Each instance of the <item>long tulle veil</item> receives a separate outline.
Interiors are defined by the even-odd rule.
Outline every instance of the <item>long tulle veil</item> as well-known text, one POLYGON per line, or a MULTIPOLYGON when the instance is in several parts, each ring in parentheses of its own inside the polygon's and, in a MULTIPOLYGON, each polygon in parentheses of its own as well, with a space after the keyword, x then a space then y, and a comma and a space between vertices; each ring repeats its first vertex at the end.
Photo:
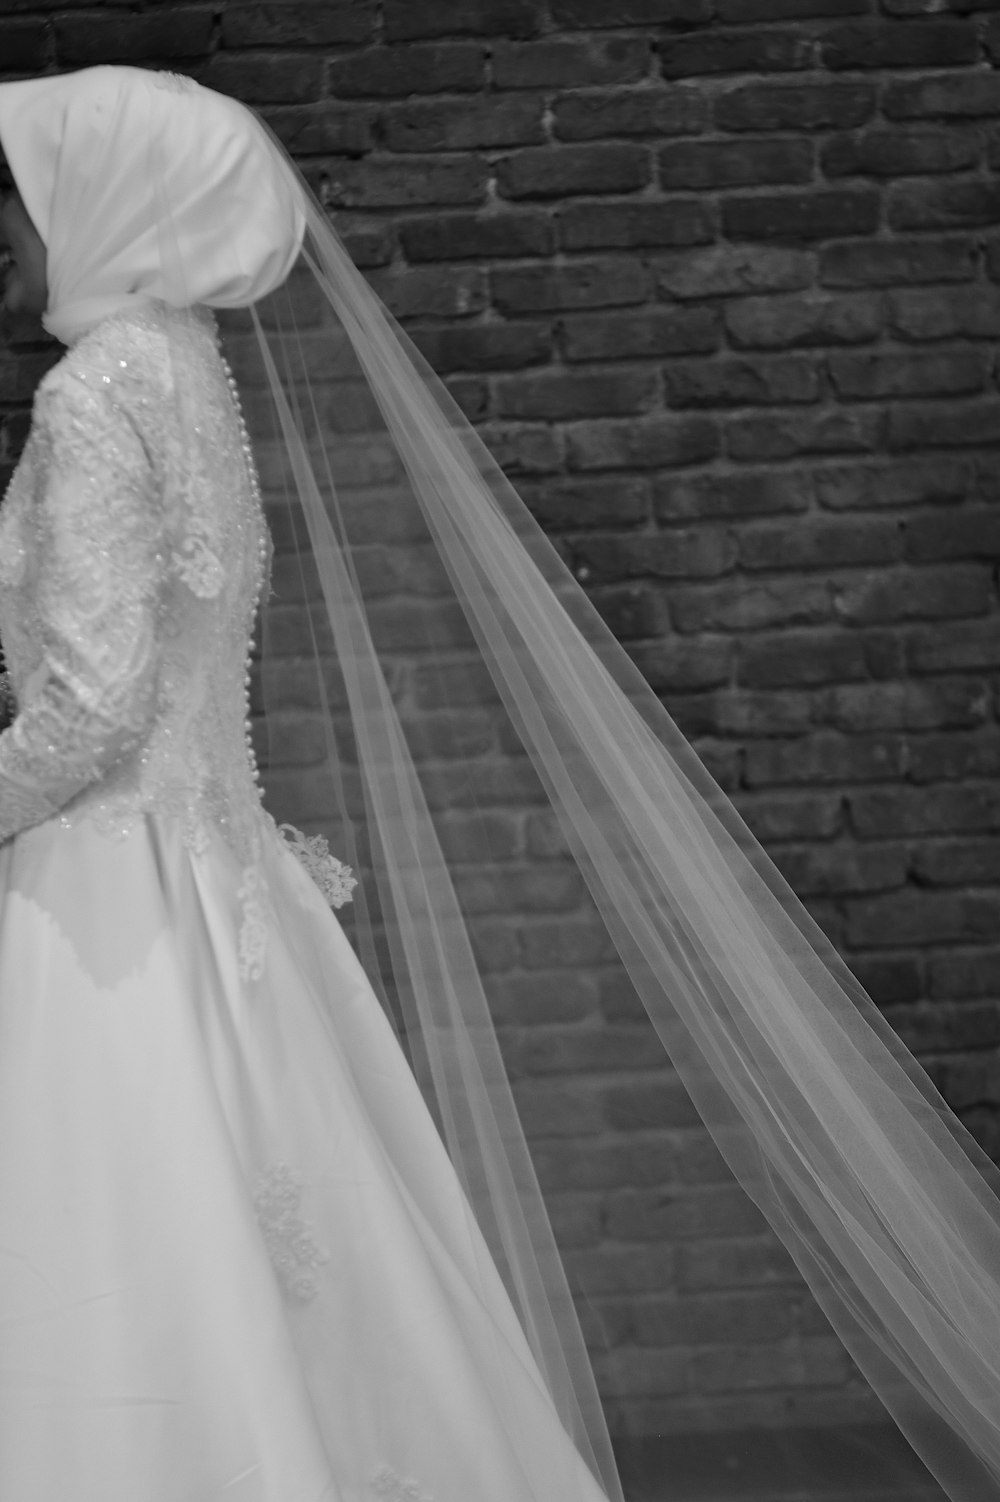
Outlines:
MULTIPOLYGON (((502 1063, 465 916, 504 907, 507 875, 492 851, 488 786, 476 785, 478 744, 508 752, 508 772, 549 807, 657 1035, 730 1168, 780 1236, 856 1362, 950 1497, 986 1499, 1000 1486, 1000 1207, 997 1174, 879 1014, 713 781, 543 535, 463 415, 355 270, 318 203, 309 196, 303 261, 290 283, 253 314, 257 348, 266 369, 273 442, 261 446, 271 496, 285 486, 289 533, 303 544, 299 594, 310 609, 328 744, 311 768, 317 813, 364 876, 355 940, 390 1004, 400 1007, 416 1069, 566 1423, 612 1495, 618 1487, 588 1362, 502 1063), (382 543, 407 539, 407 578, 384 578, 382 543), (449 816, 464 808, 461 850, 449 848, 449 816)), ((272 600, 272 629, 281 631, 281 591, 272 600)))
MULTIPOLYGON (((853 1359, 954 1502, 985 1502, 1000 1490, 1000 1217, 997 1176, 807 914, 596 613, 468 423, 352 265, 324 211, 279 145, 270 142, 270 169, 305 216, 301 258, 288 280, 247 314, 225 314, 224 341, 242 391, 278 552, 263 628, 266 738, 292 748, 304 764, 283 794, 360 877, 349 931, 386 1008, 399 1019, 417 1076, 566 1426, 611 1498, 622 1496, 591 1366, 501 1055, 488 949, 492 915, 531 916, 530 866, 511 864, 495 805, 514 795, 538 816, 515 833, 521 849, 541 841, 589 903, 584 953, 620 955, 649 1030, 642 1049, 671 1061, 729 1168, 781 1238, 853 1359)), ((196 285, 198 245, 180 225, 167 143, 150 140, 134 184, 154 208, 157 261, 175 289, 196 285)), ((178 367, 177 396, 185 422, 198 423, 197 394, 186 390, 178 367)), ((556 942, 526 931, 523 944, 556 942)))

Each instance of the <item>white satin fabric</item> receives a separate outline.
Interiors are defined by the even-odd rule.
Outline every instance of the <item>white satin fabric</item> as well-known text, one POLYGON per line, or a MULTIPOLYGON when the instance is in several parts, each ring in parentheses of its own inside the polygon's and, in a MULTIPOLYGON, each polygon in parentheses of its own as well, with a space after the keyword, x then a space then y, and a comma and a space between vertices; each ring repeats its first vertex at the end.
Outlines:
POLYGON ((0 1496, 15 1502, 510 1502, 599 1502, 603 1495, 562 1429, 400 1047, 336 919, 294 856, 273 840, 265 859, 275 915, 263 979, 249 990, 236 971, 240 865, 218 835, 200 855, 184 844, 179 823, 150 814, 117 843, 87 822, 68 830, 50 820, 0 848, 0 1496), (268 1253, 289 1256, 306 1289, 290 1294, 268 1253), (283 1211, 273 1195, 293 1184, 283 1211))

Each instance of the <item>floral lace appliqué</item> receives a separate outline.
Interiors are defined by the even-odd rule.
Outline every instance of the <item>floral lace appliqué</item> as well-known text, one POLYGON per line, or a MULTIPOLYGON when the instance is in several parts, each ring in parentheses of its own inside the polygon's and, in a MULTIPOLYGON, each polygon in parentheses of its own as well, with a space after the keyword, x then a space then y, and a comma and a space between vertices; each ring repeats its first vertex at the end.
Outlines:
POLYGON ((259 980, 263 972, 267 942, 268 888, 259 865, 250 865, 243 869, 243 880, 238 892, 238 897, 242 911, 242 919, 238 939, 239 974, 243 980, 259 980))
POLYGON ((399 1477, 397 1473, 386 1466, 379 1469, 371 1479, 372 1488, 379 1496, 387 1498, 391 1502, 434 1502, 429 1494, 422 1489, 416 1481, 399 1477))
POLYGON ((358 885, 351 868, 331 855, 326 839, 321 835, 308 836, 292 825, 286 823, 278 826, 278 833, 317 885, 330 907, 336 909, 351 901, 353 890, 358 885))
POLYGON ((297 1300, 308 1302, 320 1291, 315 1271, 329 1260, 329 1253, 314 1240, 309 1224, 298 1214, 302 1191, 301 1181, 287 1164, 277 1163, 268 1168, 260 1177, 254 1192, 254 1204, 263 1237, 273 1264, 287 1292, 297 1300))
POLYGON ((209 599, 218 595, 224 582, 224 570, 217 555, 207 543, 211 530, 206 518, 193 515, 189 518, 187 535, 173 554, 173 561, 178 574, 194 595, 200 598, 209 599))

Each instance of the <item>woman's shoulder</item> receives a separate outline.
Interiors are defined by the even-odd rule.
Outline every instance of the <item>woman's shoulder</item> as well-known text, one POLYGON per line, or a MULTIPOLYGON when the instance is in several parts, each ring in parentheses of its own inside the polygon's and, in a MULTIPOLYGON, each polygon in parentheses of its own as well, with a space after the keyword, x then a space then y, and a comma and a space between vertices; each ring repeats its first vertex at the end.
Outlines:
POLYGON ((178 310, 158 302, 143 302, 106 317, 74 344, 44 376, 35 393, 35 419, 65 407, 79 413, 88 410, 116 414, 138 431, 146 446, 167 435, 174 396, 194 384, 199 366, 216 356, 215 323, 206 309, 178 310))

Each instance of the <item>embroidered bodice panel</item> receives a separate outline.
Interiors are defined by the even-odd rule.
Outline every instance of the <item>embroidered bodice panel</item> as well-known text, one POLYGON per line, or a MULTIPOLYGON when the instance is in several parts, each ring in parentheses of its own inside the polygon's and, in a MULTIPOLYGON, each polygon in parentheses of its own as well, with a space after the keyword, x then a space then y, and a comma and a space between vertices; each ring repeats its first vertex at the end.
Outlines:
POLYGON ((107 318, 69 350, 38 386, 28 442, 0 512, 0 632, 18 713, 0 737, 0 840, 56 814, 66 821, 95 818, 108 833, 125 833, 141 812, 156 811, 182 819, 187 841, 197 848, 216 827, 246 864, 253 862, 262 816, 246 727, 250 639, 269 554, 267 531, 234 389, 219 351, 214 320, 206 310, 180 311, 155 303, 107 318))

